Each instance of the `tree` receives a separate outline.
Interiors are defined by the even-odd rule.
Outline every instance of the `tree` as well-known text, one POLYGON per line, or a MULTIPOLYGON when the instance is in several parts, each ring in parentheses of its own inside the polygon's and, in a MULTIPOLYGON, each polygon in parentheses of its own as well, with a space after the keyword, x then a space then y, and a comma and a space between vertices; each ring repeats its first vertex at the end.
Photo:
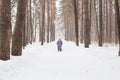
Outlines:
POLYGON ((81 22, 80 35, 80 40, 82 44, 83 42, 83 25, 84 27, 83 15, 84 11, 83 13, 84 6, 83 8, 84 4, 83 3, 85 1, 83 0, 82 0, 82 13, 81 11, 82 15, 81 22))
POLYGON ((117 24, 118 30, 118 36, 119 46, 119 50, 118 54, 120 57, 120 17, 119 13, 120 15, 119 8, 119 2, 118 1, 120 0, 115 0, 115 6, 116 4, 115 8, 116 14, 116 19, 118 26, 117 24))
POLYGON ((51 15, 51 19, 50 17, 51 25, 50 32, 51 30, 50 34, 51 32, 50 41, 54 41, 55 39, 55 0, 50 0, 52 2, 50 4, 51 8, 50 6, 51 10, 51 13, 50 11, 51 15))
POLYGON ((103 42, 102 41, 102 0, 99 0, 99 27, 98 32, 98 36, 99 40, 98 38, 99 42, 99 46, 102 46, 103 42))
POLYGON ((22 55, 22 41, 23 43, 22 38, 23 28, 25 24, 25 20, 26 6, 27 0, 18 0, 17 13, 16 21, 14 30, 12 38, 12 55, 17 56, 22 55))
POLYGON ((88 6, 88 0, 84 0, 85 5, 84 3, 84 5, 85 9, 84 7, 85 11, 85 17, 84 30, 84 43, 86 48, 90 47, 89 46, 90 40, 89 42, 90 38, 89 40, 90 36, 89 38, 90 32, 90 30, 89 19, 88 6))
POLYGON ((78 25, 78 13, 77 4, 77 0, 74 0, 74 8, 75 20, 75 27, 76 39, 76 45, 79 46, 79 38, 78 35, 79 37, 78 25))
POLYGON ((9 60, 10 58, 10 41, 11 27, 11 7, 10 0, 0 0, 0 11, 1 9, 0 14, 0 59, 3 60, 9 60))
POLYGON ((41 31, 42 29, 41 34, 41 45, 45 44, 44 43, 45 30, 45 0, 41 1, 43 2, 42 7, 42 26, 41 31))
POLYGON ((49 30, 50 24, 49 26, 50 21, 49 23, 50 17, 50 11, 49 6, 50 8, 49 4, 49 0, 47 0, 47 43, 49 43, 49 39, 50 35, 49 37, 49 32, 50 28, 49 30))
POLYGON ((30 37, 31 35, 30 40, 31 45, 32 44, 33 38, 33 30, 32 17, 32 7, 31 9, 32 5, 31 6, 32 2, 33 1, 29 0, 30 4, 29 2, 30 6, 29 4, 30 9, 29 7, 30 11, 30 27, 31 33, 30 37))

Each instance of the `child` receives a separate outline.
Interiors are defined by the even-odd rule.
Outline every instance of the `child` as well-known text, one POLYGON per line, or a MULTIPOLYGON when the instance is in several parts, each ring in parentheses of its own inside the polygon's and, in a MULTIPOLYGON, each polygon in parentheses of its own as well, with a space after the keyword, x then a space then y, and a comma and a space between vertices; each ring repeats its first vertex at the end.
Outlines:
POLYGON ((62 51, 62 44, 63 44, 61 39, 60 38, 57 42, 58 52, 61 51, 62 51))

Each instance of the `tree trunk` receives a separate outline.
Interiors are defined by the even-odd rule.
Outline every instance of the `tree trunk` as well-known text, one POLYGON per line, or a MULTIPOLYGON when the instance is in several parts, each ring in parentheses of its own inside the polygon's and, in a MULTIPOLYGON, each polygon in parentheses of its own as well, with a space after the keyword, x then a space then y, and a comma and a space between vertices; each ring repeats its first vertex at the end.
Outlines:
POLYGON ((115 42, 117 44, 118 43, 118 15, 119 13, 117 12, 117 8, 119 12, 119 7, 118 6, 117 0, 115 0, 115 42), (118 7, 118 8, 117 7, 118 7))
POLYGON ((30 1, 30 6, 29 4, 30 9, 29 7, 30 11, 29 9, 30 13, 30 31, 31 29, 30 33, 31 31, 30 35, 31 37, 30 38, 30 42, 32 45, 33 37, 33 26, 32 21, 32 17, 31 4, 32 4, 31 0, 30 1))
POLYGON ((7 0, 0 0, 0 11, 1 9, 0 14, 0 59, 3 60, 9 60, 10 58, 10 35, 11 31, 10 33, 11 29, 11 9, 10 0, 5 1, 7 0))
POLYGON ((54 41, 55 39, 55 21, 54 23, 55 17, 55 11, 54 0, 51 0, 51 30, 50 28, 51 32, 51 40, 49 41, 54 41))
POLYGON ((108 6, 108 1, 106 0, 106 41, 108 44, 108 8, 107 10, 108 6))
POLYGON ((83 13, 83 7, 84 9, 83 4, 84 1, 82 0, 82 16, 81 23, 80 36, 80 40, 82 44, 83 42, 83 30, 84 22, 83 19, 84 21, 83 15, 84 11, 83 13))
POLYGON ((23 29, 25 22, 25 18, 26 8, 26 4, 27 0, 18 0, 17 14, 16 21, 16 22, 13 35, 12 40, 12 54, 13 56, 17 56, 22 55, 22 37, 23 29))
POLYGON ((74 0, 74 8, 75 20, 75 27, 76 39, 76 45, 79 46, 79 37, 78 24, 78 13, 77 4, 77 0, 74 0))
POLYGON ((118 56, 120 56, 120 17, 119 13, 120 15, 119 8, 119 4, 118 0, 115 0, 115 6, 116 4, 115 10, 116 8, 115 12, 116 10, 116 19, 118 26, 117 24, 118 30, 118 35, 119 45, 119 49, 118 56))
POLYGON ((47 13, 47 18, 48 16, 47 24, 48 28, 47 26, 47 43, 49 43, 49 21, 50 17, 49 19, 50 15, 49 10, 50 12, 49 7, 49 1, 47 1, 47 10, 48 8, 47 13))
POLYGON ((84 7, 85 11, 85 18, 84 31, 84 40, 85 48, 88 48, 89 46, 89 44, 90 40, 89 42, 90 38, 89 40, 90 30, 89 19, 88 6, 88 0, 84 0, 85 4, 84 5, 85 9, 84 7))
POLYGON ((98 34, 99 38, 98 36, 99 40, 99 45, 100 47, 103 46, 102 37, 102 0, 99 0, 99 29, 98 34))
POLYGON ((42 28, 41 41, 41 45, 45 44, 44 43, 44 39, 45 29, 45 0, 43 0, 43 2, 42 6, 43 4, 42 9, 42 28))

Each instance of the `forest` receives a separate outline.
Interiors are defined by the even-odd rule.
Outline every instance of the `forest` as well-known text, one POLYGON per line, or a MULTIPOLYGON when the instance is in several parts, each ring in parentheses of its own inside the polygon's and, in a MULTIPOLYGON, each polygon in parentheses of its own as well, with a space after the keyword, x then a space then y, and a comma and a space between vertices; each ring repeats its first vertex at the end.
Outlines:
POLYGON ((39 39, 39 43, 40 41, 42 46, 45 43, 49 43, 53 41, 54 41, 60 37, 64 38, 67 41, 73 41, 78 47, 80 44, 84 44, 84 47, 87 48, 93 43, 95 43, 100 47, 101 47, 105 44, 114 44, 118 45, 119 48, 118 52, 118 56, 120 56, 120 1, 118 0, 0 0, 0 60, 10 60, 10 56, 21 56, 22 54, 22 50, 29 44, 31 44, 35 42, 37 38, 38 35, 39 39))

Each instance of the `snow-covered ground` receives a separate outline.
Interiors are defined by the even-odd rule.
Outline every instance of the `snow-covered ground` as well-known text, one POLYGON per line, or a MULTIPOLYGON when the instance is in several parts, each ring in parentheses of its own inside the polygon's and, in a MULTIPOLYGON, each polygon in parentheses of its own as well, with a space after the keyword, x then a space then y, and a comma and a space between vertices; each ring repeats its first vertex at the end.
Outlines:
POLYGON ((115 46, 103 47, 101 48, 94 45, 93 45, 86 49, 81 43, 80 46, 80 47, 75 46, 75 43, 71 42, 68 42, 64 41, 63 44, 63 51, 61 52, 57 52, 56 43, 57 42, 48 43, 50 44, 45 44, 44 46, 40 46, 40 43, 37 42, 27 46, 23 51, 23 55, 20 57, 15 57, 11 56, 11 60, 7 61, 0 61, 0 80, 120 80, 120 57, 117 56, 118 50, 119 49, 115 46))

